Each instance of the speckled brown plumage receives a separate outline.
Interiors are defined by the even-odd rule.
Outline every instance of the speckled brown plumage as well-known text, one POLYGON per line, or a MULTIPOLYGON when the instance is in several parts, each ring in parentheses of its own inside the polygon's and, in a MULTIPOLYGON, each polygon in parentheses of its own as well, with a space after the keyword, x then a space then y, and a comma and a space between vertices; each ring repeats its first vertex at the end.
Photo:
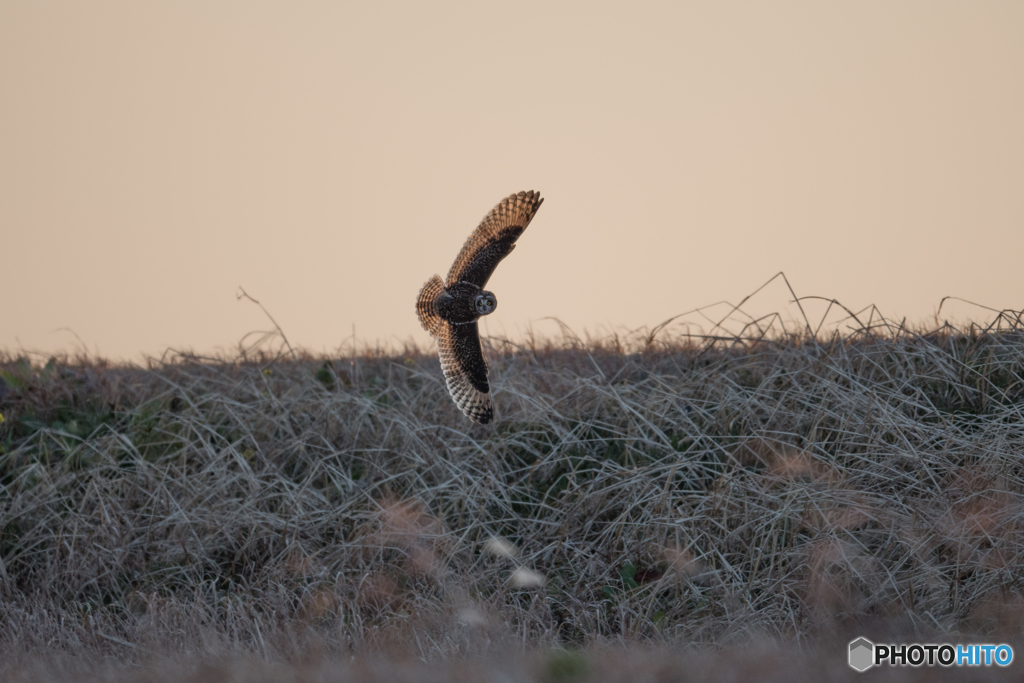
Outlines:
POLYGON ((496 297, 483 289, 499 262, 515 249, 515 243, 532 220, 543 200, 537 192, 527 191, 511 195, 500 202, 487 214, 462 247, 444 282, 436 275, 426 282, 417 297, 416 309, 421 325, 437 339, 441 364, 450 394, 461 411, 474 421, 484 424, 493 421, 493 409, 490 399, 486 365, 480 343, 477 320, 496 309, 496 297))

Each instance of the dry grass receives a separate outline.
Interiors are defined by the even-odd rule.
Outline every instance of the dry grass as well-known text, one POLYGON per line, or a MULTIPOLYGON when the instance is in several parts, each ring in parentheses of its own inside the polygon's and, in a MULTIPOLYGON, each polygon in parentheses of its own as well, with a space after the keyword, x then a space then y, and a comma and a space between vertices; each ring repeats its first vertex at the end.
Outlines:
MULTIPOLYGON (((40 655, 104 658, 129 665, 169 656, 204 662, 232 656, 236 673, 258 661, 281 661, 293 677, 374 681, 370 660, 384 653, 393 658, 381 680, 478 679, 472 667, 515 651, 625 644, 646 648, 687 647, 686 670, 741 674, 743 665, 791 679, 816 657, 845 677, 845 642, 856 634, 887 642, 983 638, 1018 643, 1024 623, 1024 331, 1000 316, 1000 328, 925 331, 866 326, 823 340, 804 333, 706 338, 637 336, 520 344, 493 341, 489 357, 499 413, 496 427, 471 425, 450 402, 433 353, 364 350, 341 360, 254 352, 206 362, 184 354, 142 369, 67 358, 36 363, 7 356, 0 366, 0 652, 29 679, 40 655), (744 649, 752 642, 782 642, 810 657, 801 663, 744 649), (395 674, 407 657, 449 662, 395 674), (350 662, 323 673, 315 661, 350 662)), ((513 680, 620 680, 598 651, 558 674, 559 659, 516 660, 504 668, 513 680)), ((633 674, 684 660, 663 650, 658 656, 623 655, 633 674)))

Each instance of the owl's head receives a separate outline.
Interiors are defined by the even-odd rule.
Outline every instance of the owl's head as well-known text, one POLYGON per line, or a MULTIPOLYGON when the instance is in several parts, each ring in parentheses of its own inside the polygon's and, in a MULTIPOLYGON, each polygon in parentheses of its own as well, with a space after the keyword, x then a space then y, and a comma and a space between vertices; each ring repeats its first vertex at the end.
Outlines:
POLYGON ((481 317, 489 314, 495 310, 497 303, 496 298, 493 293, 486 291, 482 291, 475 297, 475 307, 477 312, 481 317))

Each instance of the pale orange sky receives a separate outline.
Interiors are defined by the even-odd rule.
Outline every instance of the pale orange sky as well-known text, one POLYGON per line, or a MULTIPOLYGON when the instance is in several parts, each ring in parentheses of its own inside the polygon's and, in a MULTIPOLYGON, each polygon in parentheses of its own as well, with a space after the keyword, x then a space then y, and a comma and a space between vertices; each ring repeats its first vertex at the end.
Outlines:
POLYGON ((547 201, 489 285, 500 302, 486 329, 513 337, 555 315, 577 330, 648 325, 720 299, 737 301, 782 270, 801 294, 835 297, 854 309, 875 303, 888 315, 924 321, 947 294, 1002 308, 1024 308, 1024 2, 945 2, 383 3, 214 1, 134 2, 0 2, 0 268, 4 305, 0 321, 0 348, 54 351, 84 344, 108 357, 137 360, 168 348, 229 349, 247 332, 268 327, 258 307, 235 299, 239 285, 268 308, 294 344, 318 351, 336 349, 356 326, 360 339, 428 341, 414 314, 415 295, 429 275, 445 273, 466 237, 496 201, 523 188, 540 190, 547 201))

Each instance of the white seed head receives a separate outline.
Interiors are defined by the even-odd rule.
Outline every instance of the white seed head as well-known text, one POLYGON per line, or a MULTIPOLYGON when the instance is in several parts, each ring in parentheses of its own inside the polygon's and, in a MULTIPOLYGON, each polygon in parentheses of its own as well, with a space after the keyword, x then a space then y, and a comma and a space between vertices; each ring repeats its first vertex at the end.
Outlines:
POLYGON ((513 544, 502 538, 492 536, 484 543, 484 549, 487 553, 501 557, 512 558, 518 556, 518 548, 513 544))
POLYGON ((487 615, 479 608, 475 606, 466 606, 459 609, 457 613, 460 620, 469 626, 477 628, 485 628, 488 624, 487 615))
POLYGON ((524 567, 519 567, 511 574, 510 581, 513 587, 518 588, 524 588, 543 587, 546 582, 546 577, 540 573, 524 567))

